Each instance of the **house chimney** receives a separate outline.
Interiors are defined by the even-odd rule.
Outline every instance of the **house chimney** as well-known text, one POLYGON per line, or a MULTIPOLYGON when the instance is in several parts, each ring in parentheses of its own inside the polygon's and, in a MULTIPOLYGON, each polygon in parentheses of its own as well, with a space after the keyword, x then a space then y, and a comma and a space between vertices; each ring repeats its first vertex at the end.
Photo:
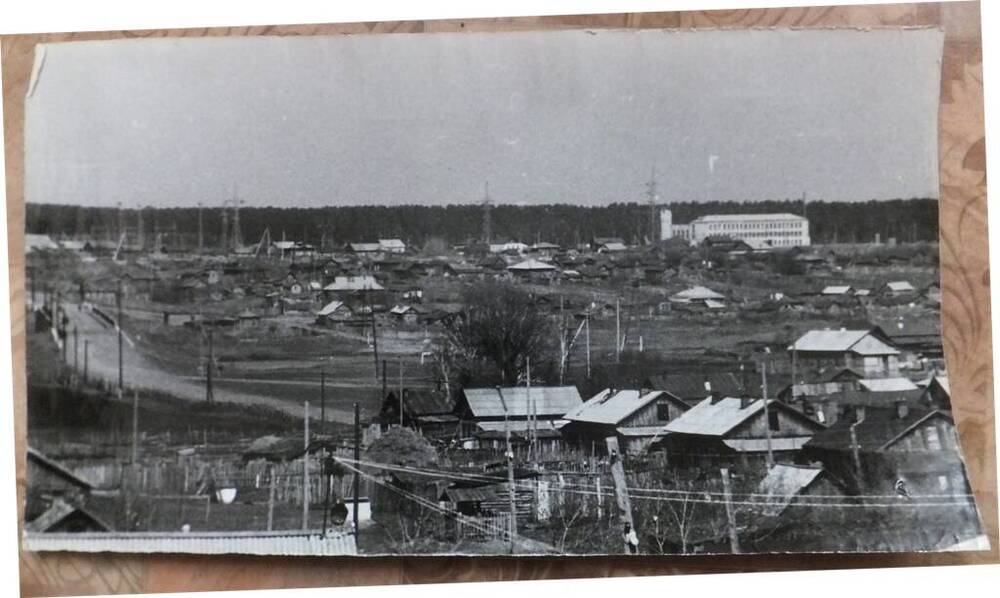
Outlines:
POLYGON ((741 409, 744 409, 750 406, 753 401, 748 392, 744 391, 742 395, 740 400, 741 404, 741 409))
POLYGON ((711 404, 715 404, 722 400, 722 394, 717 391, 712 390, 714 391, 711 391, 710 398, 711 404))
POLYGON ((909 406, 905 400, 897 400, 895 404, 896 410, 896 414, 898 419, 905 419, 909 414, 909 406))

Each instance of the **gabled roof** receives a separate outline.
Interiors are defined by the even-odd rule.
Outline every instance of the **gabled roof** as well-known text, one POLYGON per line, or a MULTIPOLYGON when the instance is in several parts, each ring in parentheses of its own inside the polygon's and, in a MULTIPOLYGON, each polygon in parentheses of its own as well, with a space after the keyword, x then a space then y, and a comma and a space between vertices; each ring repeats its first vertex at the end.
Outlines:
POLYGON ((349 243, 348 248, 352 251, 357 253, 366 252, 377 252, 381 250, 379 243, 349 243))
POLYGON ((328 316, 343 310, 350 312, 350 308, 342 301, 332 301, 317 312, 317 316, 328 316))
POLYGON ((507 269, 512 271, 519 272, 553 271, 559 269, 551 264, 545 263, 533 258, 529 258, 518 263, 507 267, 507 269))
POLYGON ((827 286, 822 290, 821 294, 826 295, 842 295, 850 293, 852 291, 852 287, 848 285, 838 285, 834 286, 827 286))
MULTIPOLYGON (((542 417, 562 416, 580 406, 583 400, 575 386, 532 386, 531 391, 531 402, 534 406, 534 413, 542 417)), ((504 410, 496 388, 465 388, 463 393, 474 418, 503 418, 504 410)), ((511 417, 526 417, 529 412, 528 391, 524 386, 503 388, 501 390, 511 417)))
POLYGON ((641 409, 663 397, 669 398, 683 409, 687 409, 687 404, 663 391, 656 390, 640 394, 640 390, 620 390, 613 393, 611 389, 605 389, 572 411, 567 413, 565 419, 572 421, 591 423, 616 425, 641 409))
POLYGON ((599 246, 609 251, 623 251, 627 250, 627 246, 623 243, 617 242, 606 242, 608 243, 603 243, 599 246))
POLYGON ((383 249, 404 249, 405 251, 406 245, 402 240, 398 239, 379 239, 377 244, 383 249))
POLYGON ((755 400, 744 408, 742 399, 736 398, 725 398, 715 401, 709 398, 702 401, 678 418, 668 423, 665 428, 666 432, 713 436, 723 436, 758 412, 763 410, 764 404, 762 400, 755 400))
POLYGON ((816 352, 851 352, 861 355, 898 355, 899 351, 878 338, 880 330, 876 328, 867 330, 811 330, 795 341, 794 346, 795 351, 816 352))
MULTIPOLYGON (((714 401, 709 397, 667 424, 665 428, 665 432, 707 436, 724 436, 738 426, 764 410, 764 401, 760 399, 754 400, 744 408, 742 399, 729 397, 714 401)), ((824 426, 778 401, 770 398, 767 403, 769 409, 778 409, 797 416, 802 420, 812 422, 818 430, 824 426)))
MULTIPOLYGON (((403 402, 405 411, 412 417, 451 414, 454 410, 454 400, 449 398, 446 393, 429 389, 419 389, 403 388, 403 402)), ((394 410, 397 391, 390 391, 387 396, 387 401, 392 401, 394 410)))
POLYGON ((865 390, 872 392, 896 392, 917 390, 918 386, 909 379, 904 377, 895 377, 891 378, 884 378, 862 379, 858 380, 858 384, 865 390))

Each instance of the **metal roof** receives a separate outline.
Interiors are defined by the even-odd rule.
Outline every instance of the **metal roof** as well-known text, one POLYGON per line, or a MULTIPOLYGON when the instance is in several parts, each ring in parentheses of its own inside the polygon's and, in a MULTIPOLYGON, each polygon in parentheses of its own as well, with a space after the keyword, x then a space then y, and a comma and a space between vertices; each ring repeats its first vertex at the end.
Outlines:
POLYGON ((566 415, 567 420, 581 422, 616 425, 640 409, 666 395, 665 391, 653 391, 640 395, 640 390, 620 390, 612 394, 611 389, 605 389, 566 415))
POLYGON ((870 392, 895 392, 916 390, 919 387, 909 379, 904 377, 862 379, 858 380, 858 384, 864 389, 870 392))
POLYGON ((841 295, 849 293, 851 291, 852 287, 844 285, 845 286, 828 286, 823 289, 821 294, 826 295, 841 295))
POLYGON ((350 311, 344 302, 335 300, 330 302, 320 310, 317 313, 318 316, 325 316, 333 314, 341 310, 341 308, 347 308, 347 311, 350 311))
POLYGON ((912 291, 916 291, 912 284, 907 281, 892 281, 886 283, 886 287, 890 290, 895 292, 912 291))
MULTIPOLYGON (((762 400, 755 400, 747 406, 743 408, 743 401, 738 398, 724 398, 714 402, 710 398, 702 401, 680 416, 667 424, 665 428, 666 432, 713 436, 722 436, 763 409, 764 404, 762 400)), ((775 400, 770 400, 768 404, 774 404, 775 400)))
POLYGON ((777 515, 784 511, 792 500, 818 478, 823 472, 822 467, 812 467, 782 464, 775 464, 761 481, 758 487, 758 493, 766 495, 764 502, 768 503, 764 514, 777 515))
POLYGON ((897 350, 874 336, 872 330, 810 330, 794 342, 795 351, 818 352, 852 352, 862 355, 899 355, 897 350))
POLYGON ((767 221, 780 219, 787 220, 806 221, 807 219, 803 217, 789 213, 769 213, 765 214, 738 214, 716 215, 708 215, 700 216, 691 222, 729 222, 752 221, 767 221))
POLYGON ((128 553, 250 554, 256 555, 311 556, 328 556, 357 555, 357 550, 354 534, 343 531, 329 533, 324 537, 319 530, 306 531, 212 532, 91 532, 79 533, 25 533, 22 542, 23 549, 30 551, 109 552, 128 553))
MULTIPOLYGON (((562 419, 557 420, 541 420, 537 422, 537 429, 540 431, 557 431, 567 424, 568 420, 562 419)), ((505 424, 501 421, 487 421, 477 423, 477 427, 486 432, 505 432, 505 424)), ((511 432, 526 432, 533 429, 533 423, 526 420, 508 421, 509 428, 511 432)))
POLYGON ((544 271, 553 271, 558 269, 555 266, 538 260, 533 258, 530 258, 513 265, 507 267, 508 270, 519 272, 544 271))
MULTIPOLYGON (((576 386, 531 387, 531 400, 534 405, 534 413, 543 418, 560 417, 580 406, 582 400, 576 386)), ((473 415, 478 418, 503 418, 504 409, 496 388, 466 388, 463 392, 473 415)), ((501 389, 508 409, 510 417, 527 417, 529 410, 528 393, 526 387, 509 387, 501 389)))
POLYGON ((677 293, 669 298, 672 301, 678 301, 685 302, 712 299, 725 299, 725 296, 703 286, 695 286, 677 293))

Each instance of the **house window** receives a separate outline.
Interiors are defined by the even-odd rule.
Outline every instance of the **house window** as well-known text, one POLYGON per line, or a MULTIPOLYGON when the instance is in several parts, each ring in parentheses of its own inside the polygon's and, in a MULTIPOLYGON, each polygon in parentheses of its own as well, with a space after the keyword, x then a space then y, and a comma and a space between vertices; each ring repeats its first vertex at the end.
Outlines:
POLYGON ((934 425, 923 428, 923 433, 927 449, 936 451, 941 449, 940 437, 937 429, 934 425))
POLYGON ((658 403, 656 406, 656 416, 658 421, 665 422, 670 421, 670 417, 669 404, 665 403, 658 403))
POLYGON ((779 415, 777 411, 772 410, 768 412, 768 426, 771 431, 780 431, 780 422, 779 415))

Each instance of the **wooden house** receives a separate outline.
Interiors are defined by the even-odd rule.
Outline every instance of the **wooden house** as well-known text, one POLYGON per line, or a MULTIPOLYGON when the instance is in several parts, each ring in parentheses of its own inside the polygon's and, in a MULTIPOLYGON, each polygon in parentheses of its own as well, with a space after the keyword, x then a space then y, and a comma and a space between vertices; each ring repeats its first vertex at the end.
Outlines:
POLYGON ((605 389, 566 415, 567 424, 561 428, 562 434, 567 443, 598 449, 603 453, 607 436, 616 436, 622 451, 631 454, 638 454, 647 449, 650 443, 661 436, 665 425, 682 414, 691 407, 681 399, 661 390, 625 390, 605 389))
POLYGON ((792 462, 796 454, 809 439, 824 426, 795 409, 779 401, 746 398, 722 398, 710 397, 699 403, 676 419, 666 424, 664 437, 656 442, 659 448, 665 451, 669 462, 679 467, 707 469, 727 465, 737 465, 747 468, 761 468, 769 452, 777 462, 792 462))
POLYGON ((811 330, 795 341, 792 349, 800 366, 818 370, 851 368, 863 373, 866 377, 899 376, 899 367, 898 360, 900 353, 888 337, 879 327, 866 330, 811 330))

